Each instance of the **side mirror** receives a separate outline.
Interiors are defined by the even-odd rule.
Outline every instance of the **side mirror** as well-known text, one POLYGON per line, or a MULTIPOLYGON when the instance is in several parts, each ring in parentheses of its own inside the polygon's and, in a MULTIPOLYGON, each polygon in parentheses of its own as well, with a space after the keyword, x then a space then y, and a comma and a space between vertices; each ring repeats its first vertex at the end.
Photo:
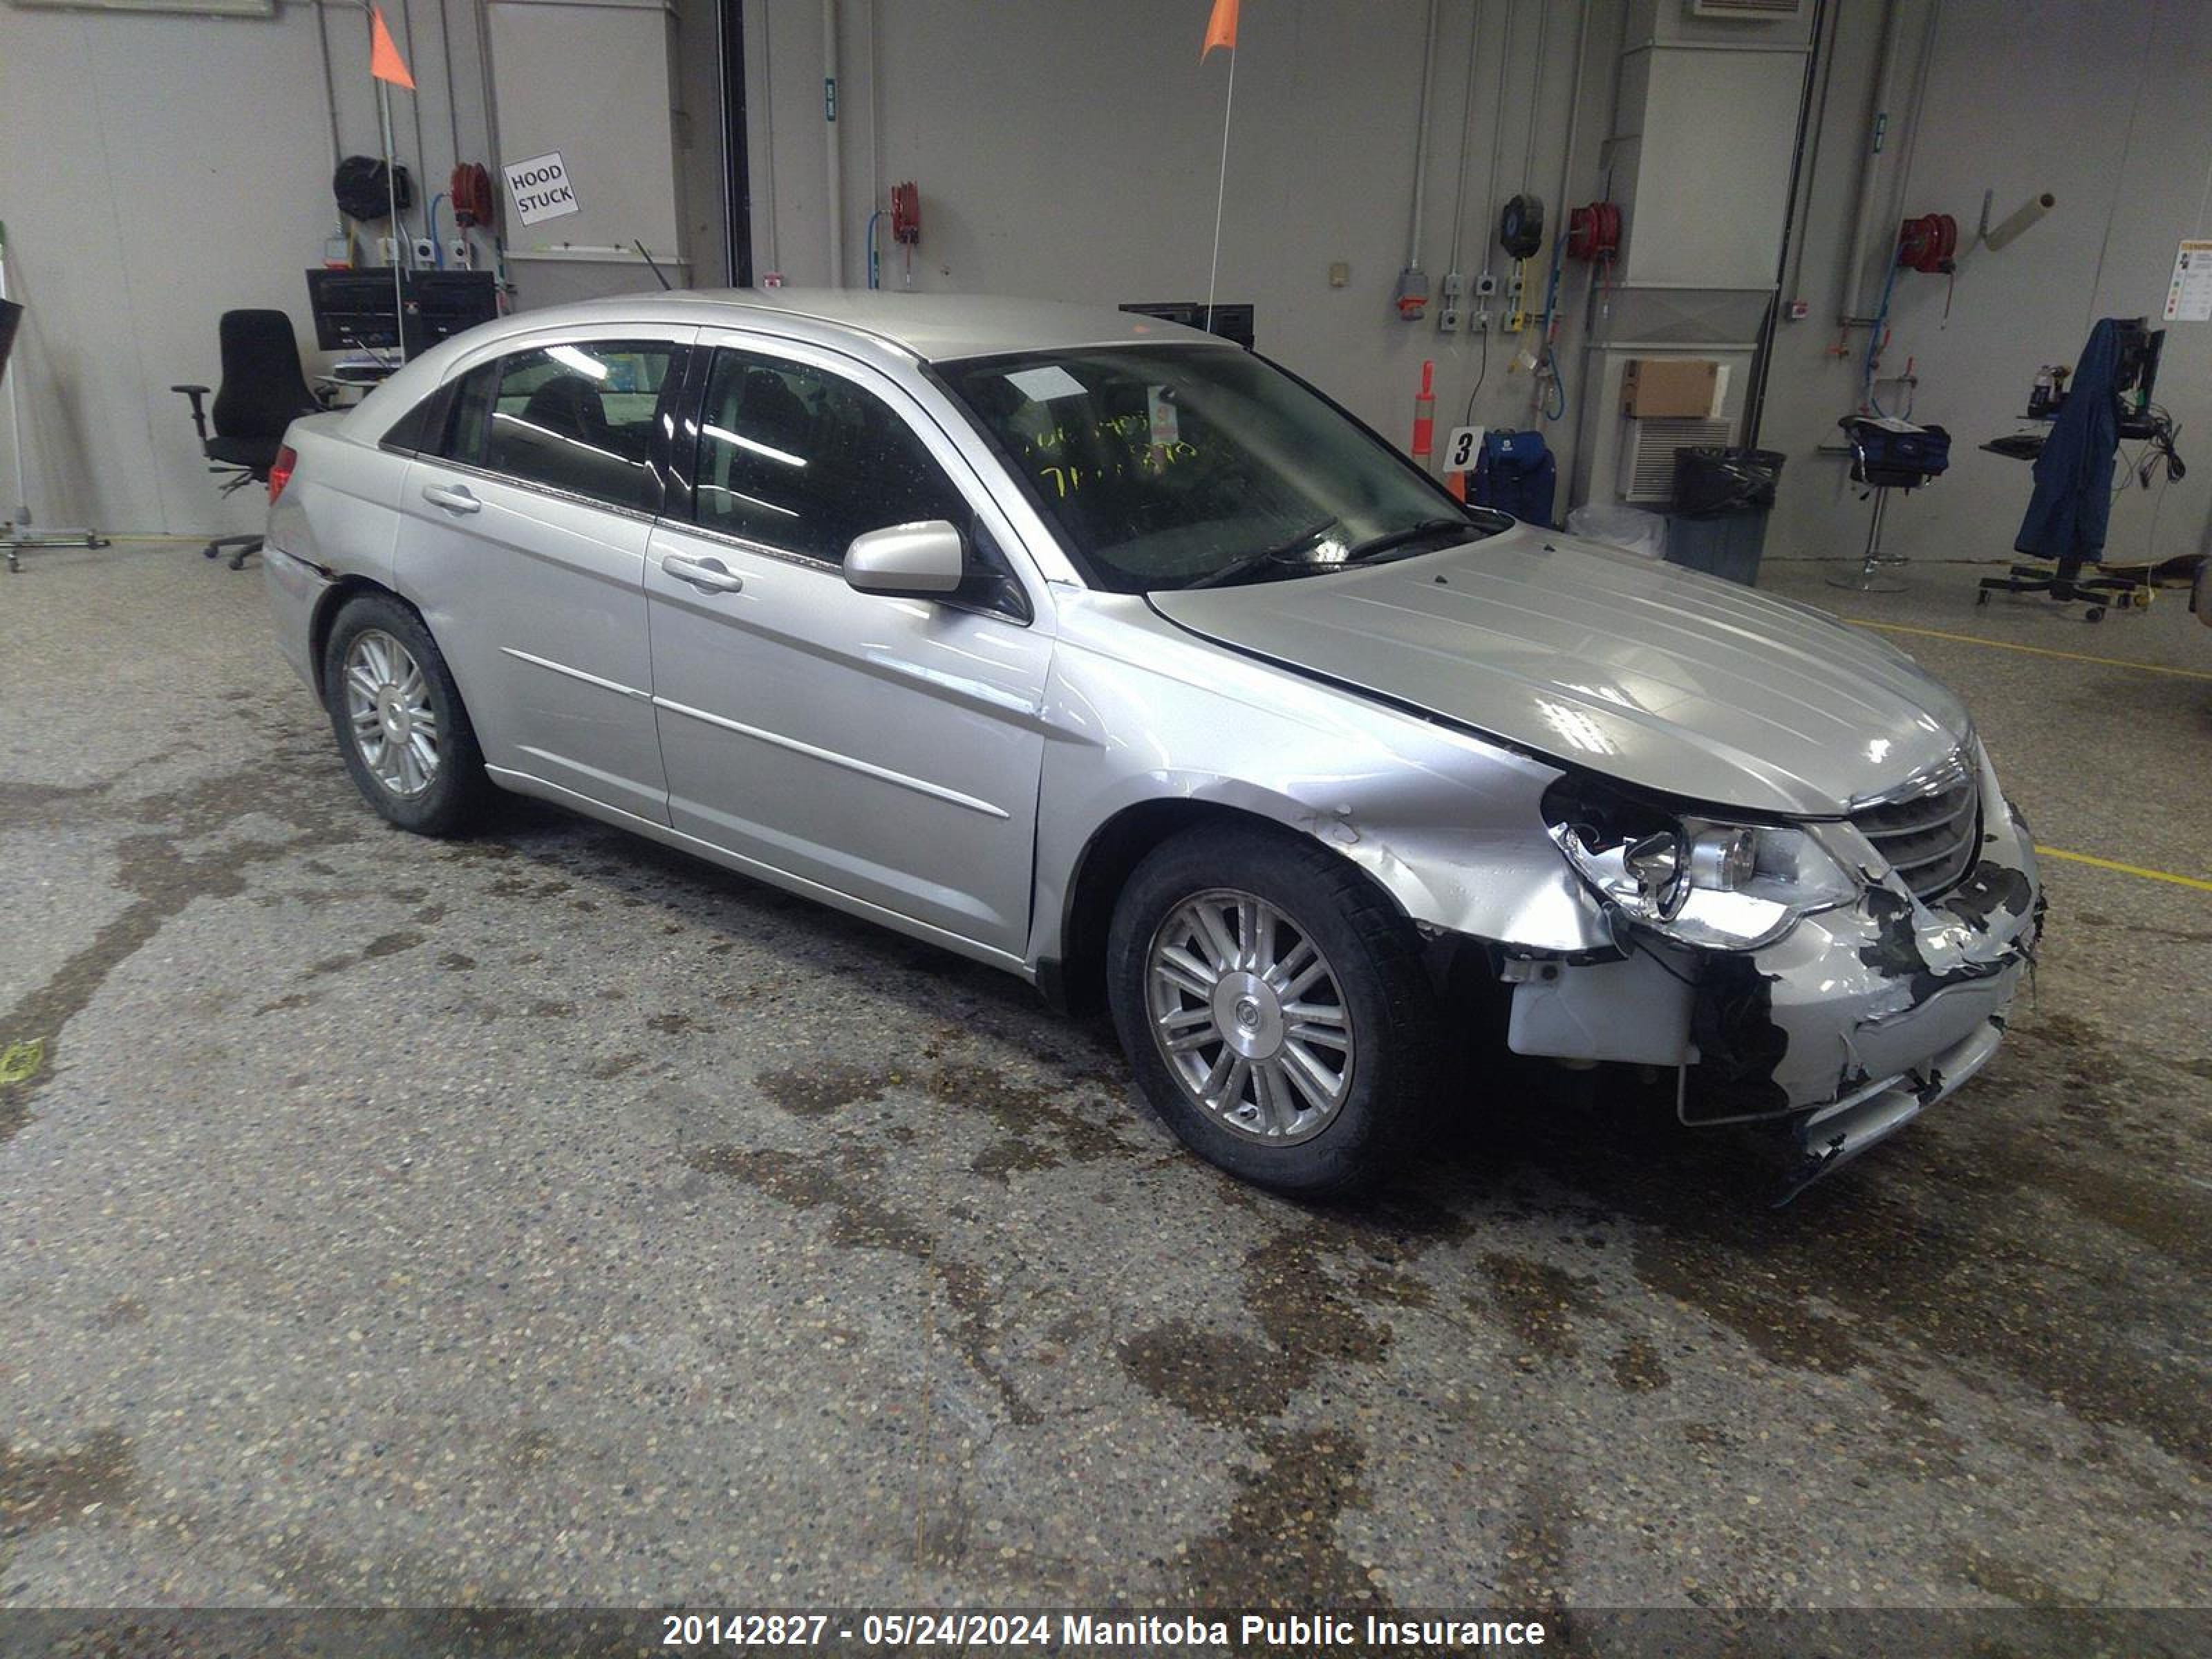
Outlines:
POLYGON ((860 534, 850 543, 842 567, 848 584, 856 591, 883 595, 934 597, 953 592, 961 586, 966 574, 965 548, 959 531, 948 521, 931 520, 886 527, 860 534))

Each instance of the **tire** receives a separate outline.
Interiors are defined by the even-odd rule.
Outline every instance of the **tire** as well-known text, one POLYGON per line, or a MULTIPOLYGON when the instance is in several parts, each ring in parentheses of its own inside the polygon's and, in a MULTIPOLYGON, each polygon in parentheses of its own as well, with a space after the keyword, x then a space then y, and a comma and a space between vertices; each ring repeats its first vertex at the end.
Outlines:
POLYGON ((1368 1185, 1390 1170, 1414 1144, 1434 1100, 1444 1036, 1437 998, 1411 926, 1364 874, 1322 847, 1283 831, 1224 825, 1189 830, 1159 846, 1134 870, 1117 903, 1108 940, 1108 989, 1117 1033, 1146 1097, 1181 1140, 1210 1162, 1248 1182, 1291 1195, 1321 1196, 1368 1185), (1306 950, 1316 951, 1322 972, 1315 978, 1306 950))
POLYGON ((414 833, 441 837, 461 834, 477 820, 491 792, 473 728, 449 669, 422 621, 411 609, 387 593, 365 593, 345 602, 330 630, 321 665, 324 699, 343 758, 363 798, 389 823, 414 833), (372 680, 376 684, 375 707, 364 711, 372 680), (368 679, 349 674, 357 668, 368 679))

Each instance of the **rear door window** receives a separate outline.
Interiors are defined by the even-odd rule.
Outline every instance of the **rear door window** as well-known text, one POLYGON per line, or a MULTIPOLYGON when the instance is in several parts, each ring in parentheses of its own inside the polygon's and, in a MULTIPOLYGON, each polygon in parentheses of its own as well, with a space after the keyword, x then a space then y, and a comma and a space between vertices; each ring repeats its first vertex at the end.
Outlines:
POLYGON ((659 507, 659 484, 649 458, 654 415, 678 349, 672 343, 593 340, 532 349, 481 366, 463 378, 442 455, 455 461, 631 510, 652 513, 659 507))

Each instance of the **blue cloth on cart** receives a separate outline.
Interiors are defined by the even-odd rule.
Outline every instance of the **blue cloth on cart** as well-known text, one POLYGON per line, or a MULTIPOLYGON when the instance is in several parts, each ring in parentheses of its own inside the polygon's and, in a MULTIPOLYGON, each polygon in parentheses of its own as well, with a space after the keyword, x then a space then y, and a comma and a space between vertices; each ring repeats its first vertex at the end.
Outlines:
POLYGON ((2119 367, 2119 323, 2109 318, 2096 324, 2076 367, 2064 401, 2033 467, 2034 488, 2014 545, 2017 552, 2040 559, 2100 562, 2106 538, 2112 493, 2112 477, 2118 441, 2116 382, 2119 367))

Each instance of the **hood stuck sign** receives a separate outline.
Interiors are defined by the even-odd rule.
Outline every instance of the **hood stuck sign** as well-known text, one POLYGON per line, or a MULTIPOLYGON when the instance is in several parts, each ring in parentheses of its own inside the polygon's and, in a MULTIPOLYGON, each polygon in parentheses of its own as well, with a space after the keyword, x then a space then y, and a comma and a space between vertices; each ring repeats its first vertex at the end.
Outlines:
POLYGON ((580 211, 561 154, 554 152, 502 167, 506 182, 521 223, 526 226, 580 211))

